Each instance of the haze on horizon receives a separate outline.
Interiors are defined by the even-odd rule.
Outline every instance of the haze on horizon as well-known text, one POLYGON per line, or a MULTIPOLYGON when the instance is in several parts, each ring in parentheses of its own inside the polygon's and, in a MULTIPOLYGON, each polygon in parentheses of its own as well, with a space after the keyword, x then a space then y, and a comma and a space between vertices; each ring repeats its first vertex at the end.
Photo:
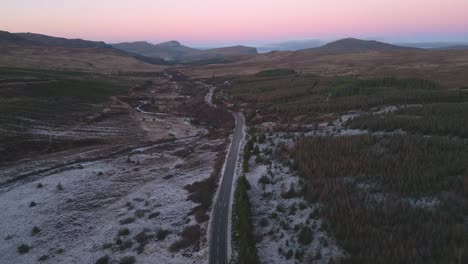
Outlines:
POLYGON ((284 1, 258 0, 254 2, 246 0, 227 1, 201 0, 172 1, 166 0, 77 0, 73 1, 53 0, 16 0, 3 3, 0 12, 0 29, 15 32, 31 32, 57 36, 115 42, 145 40, 153 42, 176 40, 195 46, 210 46, 234 44, 250 44, 259 45, 267 43, 290 40, 311 39, 332 39, 347 37, 371 38, 388 41, 414 42, 423 41, 468 41, 468 17, 465 12, 468 8, 468 0, 395 0, 391 2, 383 0, 294 0, 284 1))

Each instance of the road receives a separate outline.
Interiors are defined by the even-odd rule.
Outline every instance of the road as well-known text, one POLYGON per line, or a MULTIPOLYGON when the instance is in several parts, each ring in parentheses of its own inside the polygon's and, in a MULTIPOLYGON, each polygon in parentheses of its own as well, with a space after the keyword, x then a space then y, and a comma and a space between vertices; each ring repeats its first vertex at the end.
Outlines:
MULTIPOLYGON (((242 114, 234 112, 236 124, 225 166, 222 179, 219 186, 216 200, 214 204, 212 215, 210 240, 209 243, 209 264, 228 264, 228 244, 230 237, 229 223, 231 204, 231 194, 233 190, 237 160, 239 156, 239 149, 241 142, 244 137, 244 132, 245 120, 242 114)), ((206 97, 207 103, 211 106, 216 107, 211 102, 211 98, 215 87, 212 87, 206 97)))

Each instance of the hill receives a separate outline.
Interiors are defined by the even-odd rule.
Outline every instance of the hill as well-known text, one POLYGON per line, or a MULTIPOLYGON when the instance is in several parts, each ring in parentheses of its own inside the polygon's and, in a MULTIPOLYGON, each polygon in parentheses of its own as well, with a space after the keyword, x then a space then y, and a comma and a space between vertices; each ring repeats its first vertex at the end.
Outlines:
POLYGON ((20 37, 16 35, 6 31, 0 31, 0 45, 7 45, 11 44, 16 45, 33 45, 34 43, 30 41, 20 37))
POLYGON ((157 44, 153 44, 143 41, 139 41, 137 42, 128 42, 124 43, 112 44, 113 47, 124 51, 135 53, 148 57, 155 58, 159 58, 167 60, 179 60, 183 57, 194 53, 199 50, 191 48, 182 45, 176 41, 170 41, 162 43, 157 44))
POLYGON ((103 42, 90 41, 86 40, 78 39, 69 39, 58 37, 54 37, 40 34, 32 33, 14 33, 14 35, 18 37, 29 41, 38 45, 51 46, 70 48, 111 48, 111 46, 103 42))
POLYGON ((453 46, 449 46, 434 48, 436 50, 466 50, 468 49, 468 45, 455 45, 453 46))
POLYGON ((373 51, 392 51, 413 50, 417 50, 417 48, 399 46, 377 41, 371 40, 363 40, 352 38, 346 38, 329 43, 321 47, 310 49, 313 50, 335 53, 355 53, 373 51))
POLYGON ((136 53, 147 57, 156 58, 160 58, 169 61, 188 62, 198 60, 206 60, 218 58, 222 58, 236 56, 257 54, 257 50, 255 48, 242 46, 237 46, 209 49, 205 50, 192 48, 183 45, 177 41, 170 41, 157 44, 153 44, 142 41, 132 42, 113 44, 111 45, 115 48, 128 52, 136 53))

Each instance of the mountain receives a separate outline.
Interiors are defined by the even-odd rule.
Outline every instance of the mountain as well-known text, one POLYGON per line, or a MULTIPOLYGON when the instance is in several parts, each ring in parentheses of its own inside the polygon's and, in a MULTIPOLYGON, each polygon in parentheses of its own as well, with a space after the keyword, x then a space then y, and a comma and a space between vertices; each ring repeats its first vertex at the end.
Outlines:
POLYGON ((435 48, 432 49, 436 50, 466 50, 468 49, 468 45, 456 45, 452 46, 447 46, 435 48))
POLYGON ((20 37, 16 35, 6 31, 0 31, 0 44, 6 45, 5 44, 24 45, 33 45, 34 43, 30 41, 20 37))
POLYGON ((202 53, 217 53, 228 56, 229 55, 234 55, 232 56, 239 55, 257 54, 257 49, 253 47, 250 47, 239 45, 235 46, 234 46, 219 48, 210 49, 206 50, 203 50, 202 53))
POLYGON ((113 44, 111 45, 115 48, 129 52, 136 53, 147 57, 156 58, 161 58, 165 60, 171 61, 188 62, 198 60, 207 60, 211 59, 245 55, 257 54, 257 50, 254 48, 242 46, 235 46, 203 50, 188 47, 181 44, 177 41, 170 41, 157 44, 153 44, 142 41, 137 42, 132 42, 113 44))
POLYGON ((182 45, 176 41, 170 41, 158 44, 152 44, 147 42, 141 41, 136 42, 128 42, 124 43, 112 44, 113 47, 122 50, 129 52, 136 53, 148 57, 157 58, 161 58, 167 60, 178 60, 185 56, 193 53, 199 50, 191 48, 182 45))
POLYGON ((122 51, 104 43, 79 39, 70 39, 53 37, 39 34, 29 33, 12 33, 4 31, 0 31, 0 65, 4 66, 25 67, 33 67, 49 69, 78 69, 83 70, 116 71, 119 69, 140 69, 151 67, 149 64, 158 65, 167 65, 167 62, 158 58, 150 58, 139 54, 122 51))
POLYGON ((5 52, 13 53, 21 48, 21 47, 26 46, 33 49, 37 52, 46 54, 54 48, 60 49, 64 49, 70 54, 75 53, 79 54, 84 52, 83 49, 89 49, 91 53, 104 53, 108 52, 115 56, 129 57, 147 63, 157 65, 165 65, 169 64, 163 59, 146 57, 137 53, 127 52, 113 47, 103 42, 92 41, 79 39, 69 39, 58 37, 54 37, 40 34, 30 33, 12 33, 5 31, 0 31, 0 47, 4 53, 5 52))
POLYGON ((456 49, 460 47, 460 46, 464 47, 468 46, 468 42, 456 41, 435 41, 431 42, 409 42, 393 43, 396 45, 408 47, 422 48, 425 49, 456 49))
POLYGON ((34 43, 39 45, 50 46, 62 47, 69 48, 111 48, 111 46, 103 42, 90 41, 86 40, 78 39, 69 39, 58 37, 54 37, 40 34, 30 33, 14 33, 16 36, 34 43))
POLYGON ((303 49, 315 48, 324 45, 323 41, 319 40, 296 40, 298 41, 293 41, 274 43, 268 44, 261 46, 257 47, 258 51, 262 53, 273 51, 295 51, 303 49))
POLYGON ((418 50, 417 48, 409 47, 405 47, 399 46, 377 41, 371 40, 363 40, 352 38, 346 38, 329 43, 321 47, 310 49, 311 50, 315 50, 324 52, 337 53, 356 53, 372 51, 391 51, 414 50, 418 50))

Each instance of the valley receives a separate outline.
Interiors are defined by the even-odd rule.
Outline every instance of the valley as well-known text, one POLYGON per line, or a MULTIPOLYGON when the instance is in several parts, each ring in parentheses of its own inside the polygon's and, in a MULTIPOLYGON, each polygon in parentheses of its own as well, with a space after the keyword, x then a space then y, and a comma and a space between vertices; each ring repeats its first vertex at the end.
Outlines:
POLYGON ((295 51, 275 51, 259 54, 251 48, 239 46, 203 50, 190 48, 174 41, 157 44, 135 42, 110 45, 103 42, 60 38, 30 33, 15 34, 1 31, 0 38, 0 220, 0 263, 120 263, 295 263, 464 263, 468 261, 467 235, 468 225, 468 148, 467 144, 468 58, 466 49, 434 50, 403 47, 376 41, 343 39, 314 48, 295 51))

